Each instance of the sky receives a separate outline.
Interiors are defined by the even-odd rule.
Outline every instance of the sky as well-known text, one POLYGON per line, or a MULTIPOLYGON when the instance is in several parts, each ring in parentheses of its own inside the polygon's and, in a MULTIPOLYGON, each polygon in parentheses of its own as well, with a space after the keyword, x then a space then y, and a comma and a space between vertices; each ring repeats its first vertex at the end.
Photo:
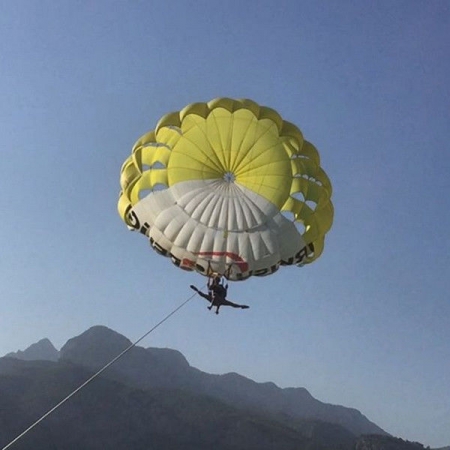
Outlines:
POLYGON ((230 284, 230 299, 252 306, 248 311, 222 309, 218 317, 207 310, 203 300, 194 298, 139 345, 146 346, 179 349, 193 366, 210 373, 236 372, 259 382, 272 381, 281 387, 304 387, 318 400, 355 408, 392 435, 434 447, 450 445, 450 200, 450 159, 448 145, 450 138, 450 3, 446 1, 252 1, 34 1, 0 2, 0 186, 0 249, 0 355, 26 347, 46 336, 59 350, 67 340, 100 323, 135 341, 191 295, 189 284, 204 285, 202 276, 180 270, 154 252, 143 235, 129 232, 117 213, 120 168, 137 138, 154 127, 161 116, 189 104, 219 97, 248 98, 277 110, 285 120, 295 123, 319 150, 322 166, 332 181, 335 218, 322 256, 310 266, 285 268, 270 276, 230 284))

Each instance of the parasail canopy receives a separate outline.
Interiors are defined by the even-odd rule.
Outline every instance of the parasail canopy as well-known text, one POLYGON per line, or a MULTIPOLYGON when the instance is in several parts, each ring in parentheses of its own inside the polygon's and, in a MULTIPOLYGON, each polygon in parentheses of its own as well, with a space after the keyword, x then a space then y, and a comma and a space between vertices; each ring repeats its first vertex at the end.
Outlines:
POLYGON ((244 280, 251 276, 269 275, 285 265, 301 265, 311 263, 321 255, 324 247, 324 239, 333 222, 332 190, 330 180, 320 166, 319 154, 314 146, 303 138, 302 134, 296 126, 282 119, 276 111, 249 100, 219 98, 206 103, 195 103, 161 118, 155 129, 142 136, 134 145, 131 156, 124 163, 121 170, 121 190, 118 206, 119 214, 128 226, 146 235, 157 252, 170 258, 181 269, 194 270, 206 276, 215 271, 231 280, 244 280))

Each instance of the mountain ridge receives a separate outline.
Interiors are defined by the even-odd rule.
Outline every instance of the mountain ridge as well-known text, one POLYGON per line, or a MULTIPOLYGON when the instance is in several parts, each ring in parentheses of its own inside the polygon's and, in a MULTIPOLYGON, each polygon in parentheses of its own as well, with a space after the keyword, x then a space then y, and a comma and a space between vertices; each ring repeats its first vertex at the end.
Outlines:
POLYGON ((221 375, 211 375, 193 367, 179 351, 170 349, 134 347, 129 339, 106 327, 96 326, 67 341, 58 354, 58 361, 21 359, 26 351, 13 353, 0 359, 0 444, 4 445, 27 426, 76 389, 97 371, 130 346, 130 350, 95 380, 95 387, 87 386, 62 407, 58 414, 50 416, 31 436, 16 446, 17 450, 30 448, 30 441, 34 450, 126 448, 130 450, 166 449, 181 450, 231 449, 288 450, 408 450, 423 449, 423 445, 392 437, 353 408, 323 403, 317 400, 304 388, 280 388, 272 382, 259 383, 233 372, 221 375), (379 432, 365 432, 368 428, 379 432))
MULTIPOLYGON (((311 418, 340 425, 357 435, 374 433, 388 435, 385 431, 370 421, 356 409, 324 403, 317 400, 304 388, 280 388, 271 382, 259 383, 236 373, 217 375, 208 374, 191 366, 180 352, 173 350, 134 347, 110 368, 106 376, 112 379, 126 379, 130 385, 141 389, 156 388, 169 388, 182 389, 194 393, 210 396, 242 409, 260 410, 268 413, 285 414, 298 419, 311 418)), ((60 360, 74 363, 97 371, 132 344, 127 338, 104 326, 95 326, 68 341, 60 350, 60 360)))
POLYGON ((44 360, 57 361, 59 358, 59 353, 48 338, 44 338, 31 345, 23 351, 19 350, 16 352, 12 352, 5 355, 6 357, 10 357, 23 360, 44 360))

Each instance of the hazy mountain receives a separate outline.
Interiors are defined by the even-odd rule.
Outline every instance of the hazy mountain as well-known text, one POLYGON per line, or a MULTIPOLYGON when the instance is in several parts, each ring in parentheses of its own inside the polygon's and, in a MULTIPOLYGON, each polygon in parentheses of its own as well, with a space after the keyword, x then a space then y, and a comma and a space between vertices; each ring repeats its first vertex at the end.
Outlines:
MULTIPOLYGON (((144 390, 133 388, 129 384, 99 376, 13 445, 13 450, 98 450, 108 449, 153 450, 269 450, 417 450, 423 447, 387 436, 357 437, 339 425, 312 420, 302 420, 241 410, 205 395, 197 395, 174 389, 151 388, 144 390)), ((25 361, 6 357, 0 359, 0 449, 8 443, 91 376, 93 372, 69 362, 25 361)))
MULTIPOLYGON (((192 367, 180 352, 168 349, 136 347, 131 348, 124 356, 32 430, 13 446, 13 450, 60 450, 122 448, 129 450, 149 450, 153 449, 178 450, 230 450, 273 450, 422 450, 422 445, 391 437, 356 410, 317 401, 303 388, 282 389, 271 383, 258 383, 234 373, 222 375, 210 375, 192 367)), ((56 350, 47 339, 24 350, 0 359, 0 448, 5 445, 89 378, 95 372, 132 344, 127 338, 105 327, 97 326, 68 341, 61 351, 59 360, 54 362, 56 350)))
POLYGON ((11 352, 5 356, 23 360, 40 360, 57 361, 59 357, 59 352, 47 338, 45 338, 32 345, 23 351, 19 350, 16 352, 11 352))
MULTIPOLYGON (((207 397, 195 396, 181 391, 154 389, 143 391, 100 377, 71 399, 14 445, 15 450, 47 450, 51 449, 78 450, 116 449, 139 450, 162 449, 172 450, 232 449, 306 449, 309 440, 293 429, 259 415, 241 412, 220 402, 207 397)), ((2 447, 89 377, 92 373, 78 366, 47 362, 31 363, 10 359, 6 362, 8 375, 0 375, 0 446, 2 447)), ((4 372, 1 362, 0 372, 4 372)))
MULTIPOLYGON (((134 347, 105 372, 105 376, 111 379, 124 381, 131 386, 142 389, 156 388, 179 389, 195 394, 207 395, 239 408, 259 411, 271 414, 284 415, 297 419, 314 419, 343 426, 355 435, 368 434, 388 434, 355 409, 323 403, 313 398, 305 388, 293 388, 281 389, 273 383, 257 383, 233 372, 223 375, 210 375, 190 366, 182 354, 177 351, 165 349, 134 347)), ((67 342, 60 351, 61 361, 70 362, 96 371, 132 344, 127 338, 105 327, 96 326, 67 342)))

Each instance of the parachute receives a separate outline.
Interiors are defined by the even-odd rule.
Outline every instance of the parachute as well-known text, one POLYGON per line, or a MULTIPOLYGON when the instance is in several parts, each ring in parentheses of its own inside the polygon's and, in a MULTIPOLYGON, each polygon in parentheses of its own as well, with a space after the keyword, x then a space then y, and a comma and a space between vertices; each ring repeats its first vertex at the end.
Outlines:
POLYGON ((283 120, 275 110, 259 105, 253 101, 219 98, 206 103, 193 103, 181 110, 162 117, 154 130, 143 135, 135 144, 131 154, 122 166, 120 180, 121 190, 118 205, 119 214, 130 229, 139 231, 148 237, 151 245, 159 254, 169 257, 176 266, 208 276, 214 272, 220 274, 233 281, 274 273, 280 266, 309 264, 318 258, 323 251, 325 235, 331 227, 333 219, 332 190, 329 178, 320 166, 319 154, 315 147, 304 139, 299 129, 293 124, 283 120))

